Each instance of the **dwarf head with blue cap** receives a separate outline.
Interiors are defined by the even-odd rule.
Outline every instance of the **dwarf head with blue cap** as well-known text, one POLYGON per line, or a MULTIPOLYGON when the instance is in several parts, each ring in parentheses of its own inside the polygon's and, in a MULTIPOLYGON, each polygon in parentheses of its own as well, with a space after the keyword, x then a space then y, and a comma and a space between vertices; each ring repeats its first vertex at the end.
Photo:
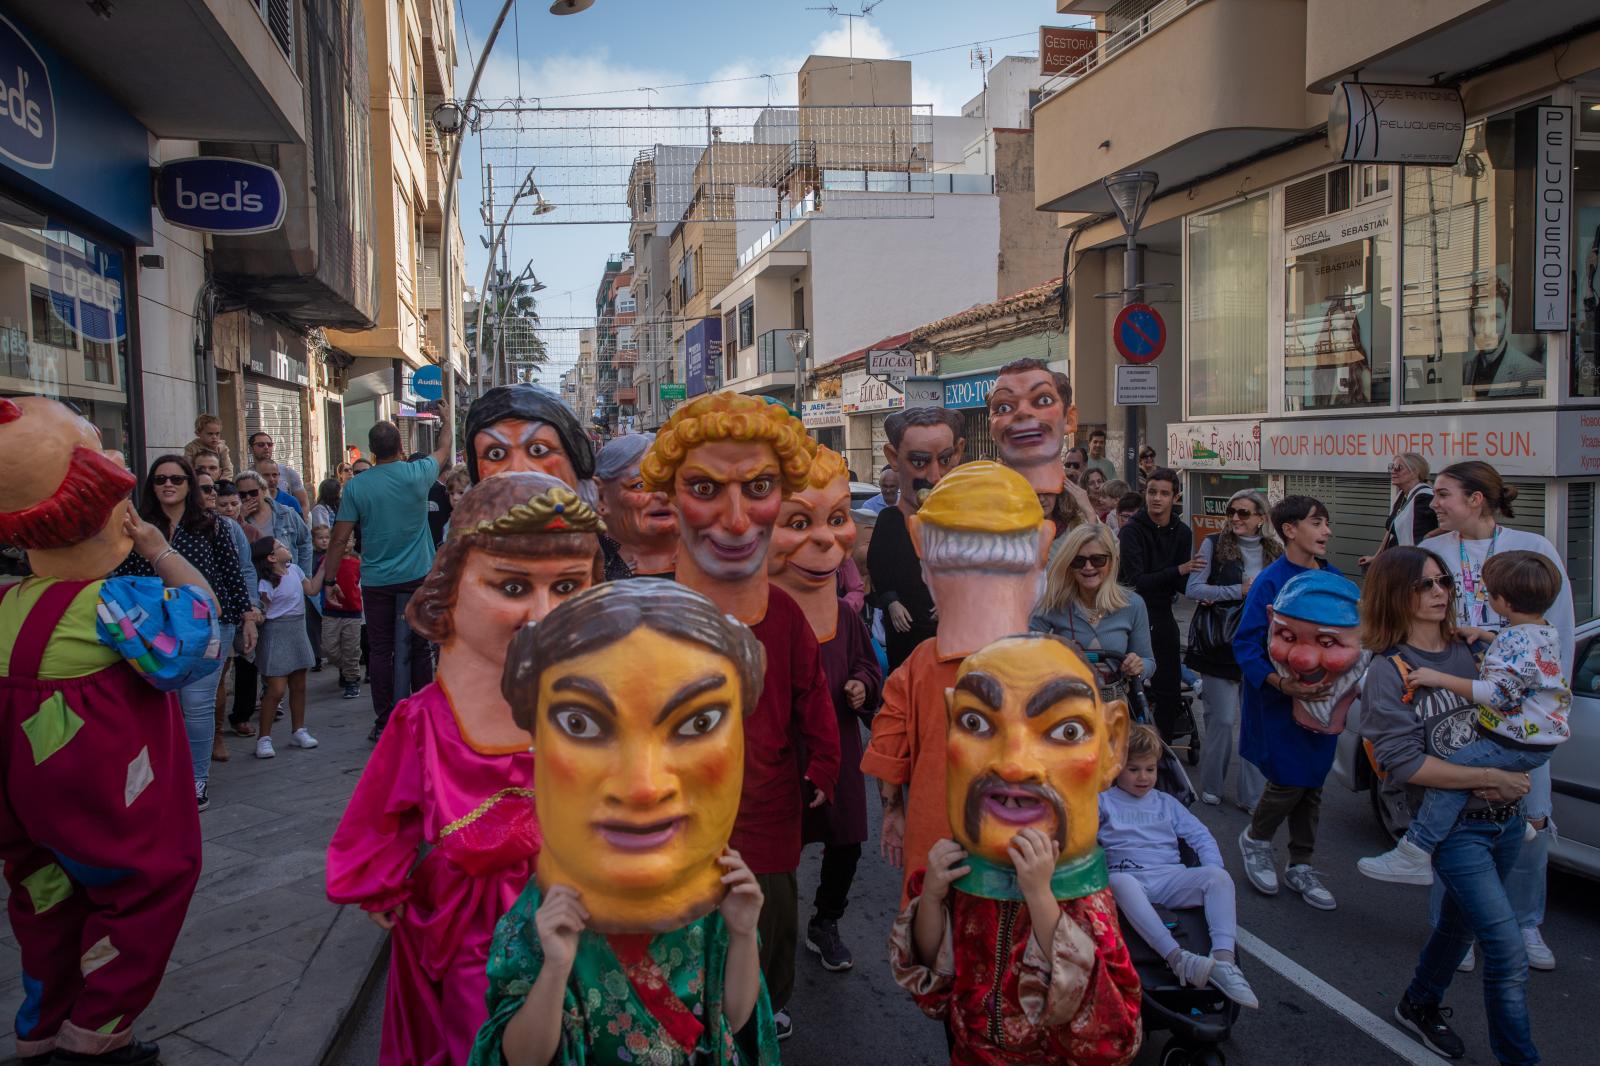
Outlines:
POLYGON ((1335 734, 1342 732, 1349 707, 1353 704, 1369 654, 1361 648, 1359 636, 1359 588, 1349 580, 1328 570, 1313 570, 1295 576, 1281 588, 1270 609, 1268 655, 1280 675, 1322 690, 1316 698, 1293 698, 1295 721, 1314 732, 1335 734))

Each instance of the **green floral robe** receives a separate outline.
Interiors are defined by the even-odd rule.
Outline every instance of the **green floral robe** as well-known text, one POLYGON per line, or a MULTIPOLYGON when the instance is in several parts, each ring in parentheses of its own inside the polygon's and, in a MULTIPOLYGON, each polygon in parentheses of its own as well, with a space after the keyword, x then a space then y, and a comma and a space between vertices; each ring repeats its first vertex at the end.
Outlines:
MULTIPOLYGON (((757 1055, 746 1054, 723 1016, 723 977, 729 937, 720 913, 715 911, 681 929, 651 938, 609 938, 590 931, 583 932, 564 998, 562 1039, 554 1060, 560 1066, 596 1066, 618 1062, 658 1066, 777 1066, 779 1058, 771 1009, 764 982, 745 1037, 757 1046, 757 1055), (699 1036, 691 1050, 672 1035, 686 1025, 699 1036)), ((505 1028, 523 1004, 542 968, 543 954, 534 920, 542 898, 536 882, 530 882, 510 911, 498 921, 488 963, 488 1020, 476 1037, 470 1066, 501 1066, 505 1061, 500 1049, 505 1028)))

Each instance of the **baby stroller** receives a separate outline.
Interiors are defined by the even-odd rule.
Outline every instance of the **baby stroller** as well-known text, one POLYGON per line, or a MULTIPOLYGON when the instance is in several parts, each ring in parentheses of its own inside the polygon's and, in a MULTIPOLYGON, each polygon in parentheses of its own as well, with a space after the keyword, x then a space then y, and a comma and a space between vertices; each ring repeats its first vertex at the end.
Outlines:
MULTIPOLYGON (((1214 987, 1192 988, 1180 984, 1164 960, 1124 920, 1121 930, 1142 985, 1141 1018, 1147 1039, 1156 1032, 1170 1033, 1159 1060, 1160 1066, 1224 1066, 1227 1058, 1217 1045, 1228 1037, 1241 1009, 1214 987)), ((1158 911, 1181 947, 1198 954, 1208 954, 1211 947, 1203 910, 1174 910, 1158 907, 1158 911)), ((1165 742, 1157 768, 1157 787, 1173 796, 1188 807, 1198 797, 1177 754, 1165 742)), ((1151 725, 1148 705, 1137 688, 1131 709, 1134 721, 1151 725)), ((1198 861, 1186 846, 1180 846, 1186 863, 1193 864, 1198 861)))

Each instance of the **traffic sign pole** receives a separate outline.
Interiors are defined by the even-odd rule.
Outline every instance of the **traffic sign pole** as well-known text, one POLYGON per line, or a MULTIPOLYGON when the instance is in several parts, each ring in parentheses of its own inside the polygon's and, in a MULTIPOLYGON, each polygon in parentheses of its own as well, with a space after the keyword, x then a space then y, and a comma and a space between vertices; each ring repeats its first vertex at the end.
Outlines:
MULTIPOLYGON (((1143 423, 1143 406, 1125 406, 1125 466, 1124 479, 1132 490, 1139 491, 1137 458, 1143 423)), ((1142 293, 1143 253, 1134 234, 1130 233, 1127 237, 1124 258, 1124 308, 1139 302, 1142 293)))

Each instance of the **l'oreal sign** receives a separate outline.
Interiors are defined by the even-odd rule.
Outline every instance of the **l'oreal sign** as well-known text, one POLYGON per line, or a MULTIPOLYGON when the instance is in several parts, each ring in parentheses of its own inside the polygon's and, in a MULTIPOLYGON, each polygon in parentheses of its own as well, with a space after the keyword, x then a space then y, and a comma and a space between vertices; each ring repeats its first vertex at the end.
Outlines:
POLYGON ((35 169, 50 169, 55 163, 57 129, 54 95, 47 66, 36 50, 8 19, 0 15, 0 153, 19 165, 35 169))
POLYGON ((157 203, 162 216, 173 225, 204 232, 240 235, 273 231, 281 225, 287 208, 283 180, 273 168, 258 163, 226 157, 195 157, 168 162, 159 168, 157 179, 157 203))

